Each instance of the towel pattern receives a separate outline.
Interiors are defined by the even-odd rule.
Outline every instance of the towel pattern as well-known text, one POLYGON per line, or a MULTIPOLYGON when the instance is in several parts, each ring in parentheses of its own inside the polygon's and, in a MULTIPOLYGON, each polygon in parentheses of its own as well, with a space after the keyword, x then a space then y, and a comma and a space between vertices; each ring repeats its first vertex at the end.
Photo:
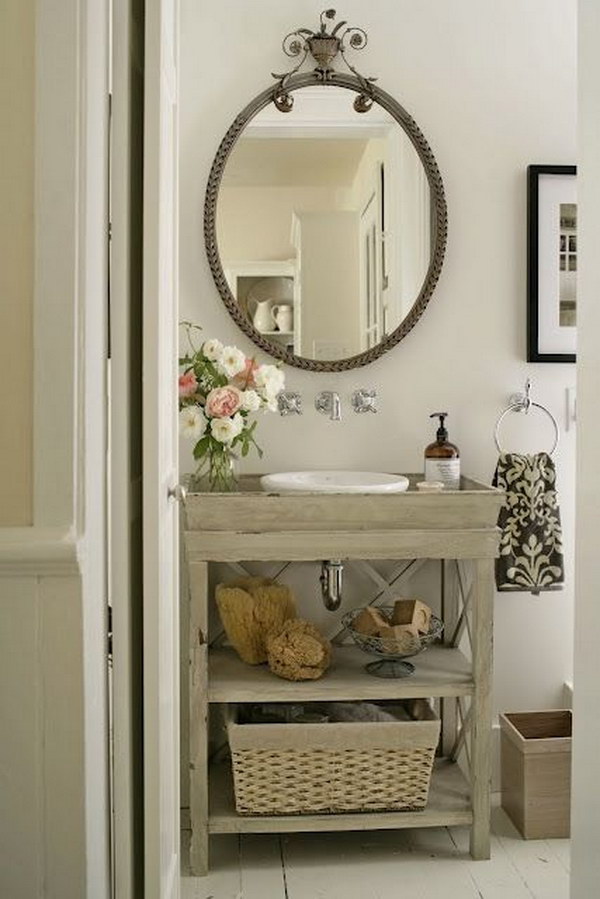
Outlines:
POLYGON ((531 455, 502 453, 499 458, 493 483, 506 492, 505 501, 499 513, 498 526, 501 531, 500 554, 496 562, 496 584, 499 591, 529 591, 536 594, 543 590, 561 589, 564 581, 564 567, 561 522, 556 490, 556 473, 553 461, 547 453, 531 455))

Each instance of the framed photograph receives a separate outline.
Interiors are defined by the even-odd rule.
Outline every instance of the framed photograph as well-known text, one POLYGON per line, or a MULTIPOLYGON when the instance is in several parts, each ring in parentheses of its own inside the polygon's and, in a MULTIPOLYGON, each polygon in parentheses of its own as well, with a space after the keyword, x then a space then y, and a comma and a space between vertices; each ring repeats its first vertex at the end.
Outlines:
POLYGON ((528 275, 527 360, 531 362, 565 362, 572 363, 576 361, 577 290, 577 217, 576 166, 532 165, 528 167, 528 275))

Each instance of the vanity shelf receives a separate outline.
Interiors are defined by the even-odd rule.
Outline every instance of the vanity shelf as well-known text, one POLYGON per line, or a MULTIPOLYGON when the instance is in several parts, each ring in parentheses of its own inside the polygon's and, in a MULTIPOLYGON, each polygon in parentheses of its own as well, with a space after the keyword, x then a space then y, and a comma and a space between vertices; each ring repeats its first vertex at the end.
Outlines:
POLYGON ((208 680, 208 700, 212 703, 289 702, 312 702, 357 700, 405 699, 409 698, 467 696, 472 695, 474 686, 470 662, 459 649, 434 645, 418 657, 414 675, 407 679, 389 680, 369 676, 364 670, 369 658, 356 646, 334 646, 332 660, 327 676, 315 681, 291 682, 274 678, 267 666, 247 666, 232 649, 218 649, 209 651, 208 680))
POLYGON ((228 765, 217 765, 211 769, 208 829, 210 833, 258 833, 403 829, 417 827, 431 827, 472 824, 473 819, 469 786, 458 765, 443 759, 435 762, 431 783, 428 803, 425 809, 419 811, 297 815, 262 816, 237 814, 234 801, 232 773, 228 765))
POLYGON ((496 523, 503 493, 463 477, 460 490, 434 494, 419 493, 414 487, 423 475, 410 475, 410 488, 406 493, 387 495, 266 494, 260 491, 258 478, 244 478, 238 494, 189 494, 185 505, 185 539, 190 585, 190 742, 191 866, 198 876, 208 870, 208 833, 386 829, 470 824, 472 858, 490 857, 491 692, 493 575, 499 539, 496 523), (208 721, 210 704, 254 702, 433 698, 440 704, 442 757, 435 764, 428 805, 423 811, 284 816, 240 816, 235 811, 231 773, 225 765, 208 766, 208 721), (368 658, 354 645, 335 643, 330 670, 318 681, 295 683, 278 679, 264 666, 247 666, 228 648, 208 648, 208 567, 211 562, 226 562, 235 565, 252 561, 319 561, 334 557, 367 567, 373 560, 441 560, 441 611, 445 624, 444 645, 435 645, 417 658, 414 676, 399 680, 374 679, 363 670, 368 658), (469 772, 466 779, 456 759, 461 751, 467 757, 469 772))

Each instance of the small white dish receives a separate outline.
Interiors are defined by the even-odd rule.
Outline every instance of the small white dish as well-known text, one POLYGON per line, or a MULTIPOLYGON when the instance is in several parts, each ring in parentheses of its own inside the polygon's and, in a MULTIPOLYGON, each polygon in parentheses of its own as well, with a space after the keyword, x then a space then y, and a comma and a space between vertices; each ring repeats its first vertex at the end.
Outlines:
POLYGON ((419 492, 428 493, 438 493, 444 491, 444 486, 443 482, 437 481, 424 481, 416 483, 416 487, 419 492))

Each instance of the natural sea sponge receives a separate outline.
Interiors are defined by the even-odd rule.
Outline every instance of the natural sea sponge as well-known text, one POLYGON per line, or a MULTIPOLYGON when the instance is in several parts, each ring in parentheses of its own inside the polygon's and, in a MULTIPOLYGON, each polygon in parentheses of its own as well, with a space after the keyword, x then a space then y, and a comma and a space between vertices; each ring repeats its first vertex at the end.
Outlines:
POLYGON ((247 577, 225 584, 218 585, 216 589, 216 600, 223 625, 229 641, 245 663, 252 664, 259 664, 267 661, 267 640, 270 635, 279 632, 287 620, 295 618, 296 612, 293 595, 290 588, 267 578, 247 577))
POLYGON ((272 672, 278 676, 292 681, 311 680, 320 678, 329 666, 331 654, 331 645, 327 639, 322 636, 314 625, 304 619, 291 619, 286 621, 279 633, 273 633, 267 640, 268 663, 272 672))

